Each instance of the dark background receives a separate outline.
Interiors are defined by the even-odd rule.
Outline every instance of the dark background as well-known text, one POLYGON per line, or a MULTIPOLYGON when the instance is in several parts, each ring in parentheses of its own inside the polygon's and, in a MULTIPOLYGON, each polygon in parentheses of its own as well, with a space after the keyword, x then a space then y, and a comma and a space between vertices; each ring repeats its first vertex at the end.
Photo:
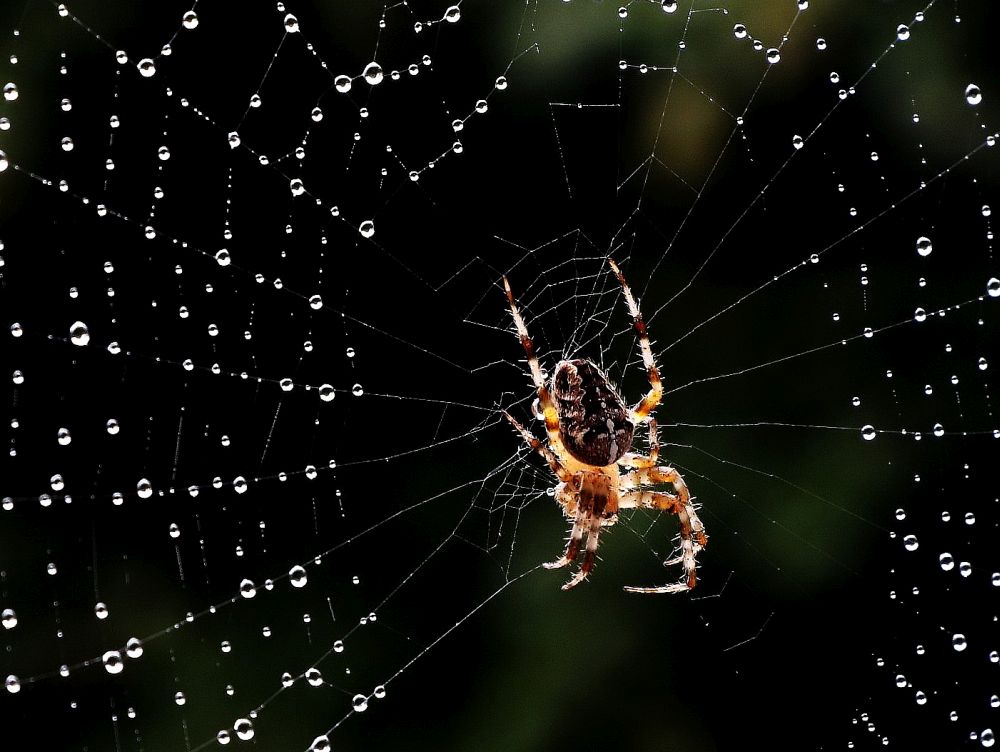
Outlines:
POLYGON ((82 2, 69 7, 79 24, 43 2, 3 9, 18 101, 0 103, 12 126, 0 139, 12 165, 0 178, 3 318, 25 334, 4 339, 2 363, 26 375, 5 400, 13 456, 1 459, 2 493, 14 507, 0 514, 0 606, 16 608, 19 626, 3 633, 4 673, 21 677, 23 690, 0 698, 0 717, 12 748, 192 750, 260 705, 253 744, 265 750, 303 749, 330 726, 334 749, 727 750, 767 744, 771 749, 980 748, 980 731, 997 724, 996 592, 993 377, 998 319, 984 285, 998 271, 981 205, 997 204, 997 151, 978 147, 997 122, 987 3, 934 4, 905 45, 883 54, 918 2, 811 2, 772 68, 731 30, 740 21, 767 47, 776 45, 796 14, 794 2, 735 2, 667 15, 654 3, 633 3, 623 25, 613 3, 463 3, 460 22, 413 31, 414 21, 440 18, 447 3, 414 2, 384 11, 380 3, 289 4, 303 31, 283 38, 282 13, 260 3, 199 4, 199 28, 177 31, 186 4, 82 2), (645 388, 623 307, 603 260, 610 252, 641 295, 669 392, 658 413, 665 456, 685 473, 711 537, 692 596, 629 596, 621 585, 663 583, 675 520, 637 514, 606 533, 592 581, 562 594, 562 574, 533 569, 559 553, 566 526, 544 490, 553 483, 538 458, 525 456, 497 410, 507 406, 528 421, 531 393, 498 282, 507 273, 547 364, 570 352, 602 361, 631 398, 645 388), (148 637, 143 657, 114 677, 86 661, 133 636, 148 637), (360 74, 376 47, 387 80, 337 93, 327 72, 360 74), (298 676, 318 664, 327 684, 279 690, 282 671, 298 676), (619 70, 617 60, 671 67, 683 37, 680 72, 619 70), (294 563, 309 564, 309 586, 294 590, 283 576, 294 563), (382 684, 387 694, 351 716, 351 698, 382 684), (72 321, 86 321, 92 340, 82 349, 66 341, 72 321), (969 577, 938 565, 941 552, 973 566, 969 577), (961 94, 971 80, 983 87, 984 103, 972 109, 961 94), (665 165, 625 180, 652 152, 665 165), (142 79, 134 63, 155 56, 157 75, 142 79), (236 596, 242 578, 258 585, 253 601, 236 596), (918 235, 935 239, 929 258, 914 252, 918 235), (909 323, 916 306, 948 314, 909 323), (138 479, 149 478, 157 495, 137 498, 138 479), (322 382, 338 389, 331 404, 316 398, 322 382), (835 108, 837 89, 857 82, 856 92, 835 108), (290 178, 301 177, 308 194, 292 198, 290 178), (798 153, 790 143, 823 123, 798 153), (66 477, 65 492, 50 492, 53 473, 66 477), (223 268, 213 258, 225 246, 234 262, 223 268), (371 240, 357 232, 365 219, 376 222, 371 240), (489 94, 487 114, 469 114, 489 94))

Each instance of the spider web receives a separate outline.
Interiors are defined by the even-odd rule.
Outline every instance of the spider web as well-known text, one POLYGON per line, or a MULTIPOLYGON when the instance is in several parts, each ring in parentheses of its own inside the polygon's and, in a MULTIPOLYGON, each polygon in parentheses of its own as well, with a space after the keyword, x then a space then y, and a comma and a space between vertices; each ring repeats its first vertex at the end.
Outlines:
POLYGON ((990 477, 1000 431, 992 406, 1000 290, 989 206, 997 201, 996 103, 987 4, 772 2, 413 2, 382 4, 23 3, 3 10, 8 35, 0 129, 2 274, 9 447, 0 470, 0 589, 8 740, 40 739, 55 749, 202 749, 255 742, 267 749, 388 748, 735 748, 751 739, 782 748, 992 747, 998 696, 996 492, 990 477), (602 534, 601 560, 589 582, 566 595, 539 563, 557 558, 565 531, 548 468, 509 430, 502 409, 530 421, 533 392, 499 281, 508 276, 544 364, 589 356, 635 401, 648 387, 618 284, 607 268, 608 255, 619 261, 643 307, 667 390, 658 415, 663 456, 686 476, 710 536, 691 597, 629 596, 620 586, 665 584, 678 574, 661 566, 676 542, 676 518, 638 511, 602 534))

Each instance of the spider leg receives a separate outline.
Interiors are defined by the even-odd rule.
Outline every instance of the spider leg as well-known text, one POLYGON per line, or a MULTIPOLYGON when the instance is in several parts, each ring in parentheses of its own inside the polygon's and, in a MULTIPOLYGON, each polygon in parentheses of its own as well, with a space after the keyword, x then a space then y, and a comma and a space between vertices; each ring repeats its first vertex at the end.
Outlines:
POLYGON ((648 456, 637 453, 629 452, 622 456, 616 463, 624 467, 641 468, 649 468, 657 466, 659 448, 656 419, 651 417, 648 419, 650 451, 648 456))
POLYGON ((564 567, 570 564, 576 557, 582 540, 584 529, 584 524, 588 516, 587 510, 581 504, 577 512, 576 517, 565 552, 562 557, 555 561, 542 564, 547 569, 555 569, 564 567))
POLYGON ((645 422, 662 399, 663 389, 658 369, 653 356, 645 324, 639 306, 619 268, 613 260, 609 258, 608 262, 622 287, 624 296, 636 330, 643 361, 647 371, 650 384, 650 390, 646 395, 632 410, 632 420, 637 423, 645 422))
POLYGON ((544 378, 534 347, 523 318, 520 313, 507 278, 503 276, 503 282, 505 291, 521 344, 525 351, 533 383, 536 388, 540 406, 545 422, 547 433, 551 444, 558 447, 559 425, 557 412, 544 378))
POLYGON ((682 592, 694 588, 697 582, 696 571, 696 557, 698 552, 708 544, 705 529, 691 501, 689 492, 683 480, 677 471, 670 467, 638 468, 622 477, 622 487, 633 488, 643 483, 672 483, 677 493, 672 494, 640 488, 623 493, 619 505, 624 508, 636 507, 668 510, 677 515, 680 523, 680 555, 665 562, 665 566, 681 563, 685 574, 679 582, 659 587, 625 587, 625 591, 643 593, 671 593, 682 592))
POLYGON ((530 448, 538 452, 546 461, 553 472, 561 481, 569 486, 573 486, 573 475, 563 467, 554 452, 523 426, 512 416, 504 410, 504 415, 507 419, 521 435, 530 448))
POLYGON ((604 503, 598 502, 594 507, 590 515, 590 522, 584 559, 578 572, 562 586, 562 590, 566 591, 576 586, 585 580, 594 566, 602 522, 604 503))

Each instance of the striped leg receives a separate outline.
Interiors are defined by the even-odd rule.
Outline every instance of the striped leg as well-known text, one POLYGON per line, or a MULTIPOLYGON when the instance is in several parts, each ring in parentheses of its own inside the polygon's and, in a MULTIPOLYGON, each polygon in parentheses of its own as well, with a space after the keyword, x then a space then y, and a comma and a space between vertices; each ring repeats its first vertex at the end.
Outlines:
POLYGON ((582 539, 586 521, 588 516, 588 512, 582 504, 578 508, 575 521, 571 531, 569 540, 565 551, 562 557, 555 561, 542 564, 547 569, 555 569, 564 567, 568 565, 576 558, 582 539))
MULTIPOLYGON (((583 561, 579 570, 573 577, 562 586, 562 590, 566 591, 576 586, 585 580, 593 568, 595 562, 604 509, 607 500, 598 498, 592 508, 589 517, 589 527, 586 548, 583 561)), ((577 549, 579 545, 579 538, 582 538, 582 525, 579 521, 574 527, 574 535, 578 535, 576 545, 577 549)))
POLYGON ((544 458, 555 475, 564 483, 571 488, 575 488, 573 475, 562 466, 554 452, 517 421, 513 416, 504 411, 504 415, 507 419, 521 435, 530 448, 536 451, 544 458))
POLYGON ((629 311, 633 319, 644 364, 646 368, 650 384, 650 390, 642 400, 632 409, 632 418, 637 423, 645 422, 660 402, 663 394, 663 389, 657 365, 654 360, 645 324, 639 307, 622 273, 613 260, 609 258, 608 262, 621 285, 629 311))
POLYGON ((682 478, 672 467, 639 468, 623 476, 621 487, 636 489, 624 492, 619 501, 621 508, 648 508, 668 510, 677 515, 680 523, 680 554, 664 563, 666 567, 679 563, 683 565, 684 575, 680 581, 669 585, 654 587, 625 587, 625 591, 643 593, 675 593, 693 589, 697 583, 696 570, 696 557, 698 552, 708 544, 704 526, 691 502, 689 492, 682 478), (677 491, 676 495, 635 487, 644 483, 671 483, 677 491))
POLYGON ((658 461, 659 445, 658 441, 657 426, 655 418, 650 417, 648 422, 649 432, 649 442, 650 448, 648 456, 637 453, 627 453, 620 458, 617 463, 623 467, 638 468, 651 468, 656 466, 658 461))
POLYGON ((549 441, 554 446, 559 446, 559 426, 557 413, 535 352, 533 343, 528 333, 527 328, 514 299, 508 280, 504 276, 503 284, 520 341, 525 351, 532 379, 537 391, 540 409, 544 418, 549 441))

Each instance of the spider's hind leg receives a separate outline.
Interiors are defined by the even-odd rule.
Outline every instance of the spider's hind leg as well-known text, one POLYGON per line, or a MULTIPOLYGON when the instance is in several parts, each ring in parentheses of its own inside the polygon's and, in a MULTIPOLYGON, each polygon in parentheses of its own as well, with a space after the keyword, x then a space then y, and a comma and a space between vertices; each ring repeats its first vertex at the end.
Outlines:
POLYGON ((678 472, 670 467, 638 468, 624 476, 622 485, 633 488, 642 483, 669 483, 673 485, 677 493, 673 494, 639 488, 623 494, 620 503, 622 507, 652 508, 668 510, 677 516, 680 523, 680 550, 679 555, 665 562, 665 566, 682 563, 683 575, 680 581, 669 585, 653 587, 640 587, 626 586, 625 591, 643 593, 676 593, 693 589, 697 585, 696 558, 698 552, 707 545, 707 537, 704 526, 697 514, 686 485, 678 472))

